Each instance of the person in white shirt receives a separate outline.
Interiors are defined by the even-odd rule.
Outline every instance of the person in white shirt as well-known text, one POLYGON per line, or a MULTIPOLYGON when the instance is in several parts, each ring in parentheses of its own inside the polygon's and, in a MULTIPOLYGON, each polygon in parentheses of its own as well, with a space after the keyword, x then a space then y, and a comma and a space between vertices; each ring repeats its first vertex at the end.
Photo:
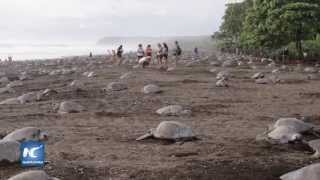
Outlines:
POLYGON ((138 46, 137 55, 138 61, 142 58, 143 58, 145 54, 142 44, 139 44, 138 46))

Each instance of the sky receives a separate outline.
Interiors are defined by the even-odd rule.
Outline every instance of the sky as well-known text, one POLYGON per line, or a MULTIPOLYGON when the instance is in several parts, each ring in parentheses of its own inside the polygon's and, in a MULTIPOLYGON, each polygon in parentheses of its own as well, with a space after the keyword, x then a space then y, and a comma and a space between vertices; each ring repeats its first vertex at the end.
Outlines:
POLYGON ((221 23, 221 19, 224 13, 226 0, 0 0, 0 43, 21 42, 54 42, 58 43, 71 42, 95 42, 106 36, 178 36, 201 35, 207 35, 217 31, 221 23))

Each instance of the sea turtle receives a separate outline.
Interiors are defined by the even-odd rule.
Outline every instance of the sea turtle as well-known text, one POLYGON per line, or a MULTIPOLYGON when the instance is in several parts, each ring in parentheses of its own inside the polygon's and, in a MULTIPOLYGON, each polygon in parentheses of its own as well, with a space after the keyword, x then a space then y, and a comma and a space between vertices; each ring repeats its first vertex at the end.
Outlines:
POLYGON ((211 67, 212 66, 217 66, 215 67, 221 66, 221 62, 217 61, 214 61, 210 62, 211 67))
POLYGON ((0 84, 10 83, 9 82, 11 81, 7 78, 9 77, 1 77, 0 80, 0 84))
POLYGON ((310 141, 306 144, 310 145, 308 146, 311 147, 315 152, 312 157, 316 158, 320 158, 320 139, 317 139, 315 140, 310 141))
POLYGON ((168 67, 167 72, 171 72, 176 70, 176 67, 168 67))
POLYGON ((86 109, 83 106, 77 103, 70 101, 65 101, 61 103, 59 107, 58 112, 59 114, 74 113, 78 113, 83 111, 86 109))
POLYGON ((144 88, 142 90, 143 93, 146 94, 151 94, 160 93, 161 91, 159 86, 152 84, 151 84, 144 86, 144 88))
POLYGON ((23 83, 20 81, 14 81, 8 84, 7 85, 6 87, 12 88, 17 87, 23 86, 23 83))
POLYGON ((255 80, 255 83, 258 84, 267 84, 271 81, 269 79, 265 77, 266 78, 260 78, 255 80))
POLYGON ((83 82, 79 80, 75 80, 73 81, 69 84, 69 88, 70 87, 75 90, 84 90, 85 88, 85 86, 83 82))
POLYGON ((12 177, 7 180, 59 180, 58 178, 50 177, 47 173, 42 170, 32 170, 24 172, 23 172, 12 177))
POLYGON ((16 91, 14 89, 6 87, 2 87, 4 88, 0 88, 0 94, 10 93, 14 93, 16 91))
POLYGON ((302 121, 295 118, 279 118, 281 119, 277 120, 275 124, 268 128, 270 129, 264 134, 267 135, 268 140, 279 142, 281 144, 285 144, 291 142, 298 141, 302 140, 302 134, 306 132, 312 132, 312 131, 314 127, 312 124, 306 123, 302 121))
POLYGON ((320 178, 320 163, 316 163, 318 164, 313 164, 302 168, 288 173, 281 176, 280 179, 283 180, 319 180, 320 178))
POLYGON ((216 82, 216 87, 228 87, 228 84, 226 80, 225 79, 221 79, 216 82))
POLYGON ((48 138, 48 133, 47 133, 43 131, 42 132, 40 128, 32 127, 27 127, 23 128, 15 130, 7 135, 1 140, 4 141, 16 141, 20 142, 32 140, 39 141, 47 140, 48 138))
POLYGON ((227 71, 222 71, 218 73, 216 77, 217 80, 223 79, 228 80, 230 75, 231 74, 227 71))
POLYGON ((87 76, 89 78, 96 77, 98 75, 94 72, 89 72, 87 76))
POLYGON ((306 67, 304 70, 305 73, 318 73, 318 72, 317 68, 311 67, 306 67))
POLYGON ((152 138, 152 137, 157 139, 172 140, 178 141, 179 140, 193 140, 196 138, 191 128, 188 126, 182 123, 175 121, 163 121, 158 125, 156 129, 151 129, 144 135, 136 139, 138 141, 143 140, 148 138, 152 138))
POLYGON ((260 73, 256 73, 250 78, 255 79, 260 79, 265 77, 265 75, 263 73, 259 72, 260 73))
POLYGON ((190 115, 191 113, 191 111, 189 110, 184 110, 182 106, 178 105, 171 105, 169 106, 168 106, 161 108, 156 111, 157 114, 164 116, 173 116, 186 115, 190 115))
POLYGON ((208 71, 211 73, 217 73, 218 70, 215 68, 213 68, 208 71))
POLYGON ((227 60, 223 62, 222 67, 236 67, 238 65, 236 60, 227 60))
POLYGON ((0 162, 7 162, 11 163, 18 162, 20 158, 20 143, 17 141, 6 141, 0 140, 0 162))
POLYGON ((35 92, 29 92, 31 93, 27 93, 22 95, 17 98, 20 102, 22 104, 23 104, 35 101, 37 100, 37 93, 35 92))
POLYGON ((7 99, 3 101, 0 102, 0 105, 15 105, 20 104, 20 100, 19 100, 16 98, 11 98, 7 99))
POLYGON ((58 94, 58 92, 52 89, 44 89, 46 90, 37 93, 37 101, 41 101, 44 97, 48 97, 58 94))
POLYGON ((119 82, 113 82, 109 84, 108 85, 106 89, 106 90, 113 91, 120 91, 128 89, 128 88, 127 84, 119 82))
POLYGON ((120 77, 121 80, 128 79, 129 79, 135 76, 133 74, 132 72, 128 72, 126 73, 121 76, 120 77))

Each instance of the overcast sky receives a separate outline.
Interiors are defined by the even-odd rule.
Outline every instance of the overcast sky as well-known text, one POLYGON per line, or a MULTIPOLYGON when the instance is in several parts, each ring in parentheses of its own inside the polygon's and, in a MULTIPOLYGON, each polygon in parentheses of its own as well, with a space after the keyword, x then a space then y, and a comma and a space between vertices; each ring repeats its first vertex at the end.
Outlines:
POLYGON ((224 13, 226 0, 0 0, 0 43, 11 42, 63 42, 80 41, 95 42, 105 36, 165 36, 188 35, 199 35, 210 34, 217 30, 221 22, 221 18, 224 13))

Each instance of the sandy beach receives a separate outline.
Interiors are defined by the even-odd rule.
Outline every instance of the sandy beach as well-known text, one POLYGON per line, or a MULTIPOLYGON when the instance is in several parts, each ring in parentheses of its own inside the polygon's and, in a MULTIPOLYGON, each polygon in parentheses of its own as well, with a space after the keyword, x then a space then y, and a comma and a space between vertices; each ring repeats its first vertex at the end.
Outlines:
MULTIPOLYGON (((51 89, 58 93, 30 103, 11 105, 0 105, 0 118, 1 122, 0 133, 2 137, 16 129, 29 126, 39 127, 49 133, 49 139, 46 145, 47 164, 44 169, 49 174, 64 180, 125 180, 129 179, 144 180, 212 179, 219 180, 275 180, 285 173, 316 161, 310 158, 310 152, 298 145, 288 145, 274 146, 256 141, 256 135, 265 131, 267 127, 281 117, 291 117, 312 116, 310 122, 320 126, 319 101, 320 80, 307 80, 306 74, 295 71, 279 72, 283 81, 278 84, 256 84, 250 77, 258 71, 270 75, 272 70, 256 61, 254 70, 249 66, 225 67, 209 65, 218 59, 215 52, 206 52, 197 63, 192 61, 190 53, 185 53, 177 68, 169 72, 159 70, 158 66, 153 64, 146 69, 134 68, 134 55, 126 56, 130 61, 120 66, 113 65, 110 61, 110 57, 102 56, 94 56, 93 58, 79 57, 46 61, 23 61, 0 65, 1 77, 8 77, 10 82, 18 80, 21 74, 29 75, 21 85, 13 88, 15 92, 0 94, 0 101, 19 96, 23 94, 51 89), (192 127, 199 140, 185 143, 173 143, 154 139, 138 142, 135 139, 155 127, 162 121, 170 120, 182 122, 192 127), (160 116, 155 113, 158 109, 170 105, 180 105, 192 111, 192 116, 160 116), (62 101, 71 100, 80 104, 85 108, 84 112, 59 115, 56 108, 62 101), (209 71, 214 68, 218 71, 228 70, 231 75, 228 88, 215 87, 216 74, 209 71), (122 91, 103 91, 110 82, 123 82, 129 87, 122 91), (157 84, 163 93, 146 95, 140 91, 147 84, 157 84), (68 85, 75 80, 83 81, 84 87, 80 90, 74 90, 68 85), (84 76, 83 72, 94 72, 96 76, 90 77, 84 76), (132 72, 127 78, 120 79, 121 75, 132 72)), ((18 164, 9 164, 3 163, 0 167, 0 179, 5 179, 25 170, 18 164)), ((1 83, 1 87, 5 87, 8 83, 1 83)))

